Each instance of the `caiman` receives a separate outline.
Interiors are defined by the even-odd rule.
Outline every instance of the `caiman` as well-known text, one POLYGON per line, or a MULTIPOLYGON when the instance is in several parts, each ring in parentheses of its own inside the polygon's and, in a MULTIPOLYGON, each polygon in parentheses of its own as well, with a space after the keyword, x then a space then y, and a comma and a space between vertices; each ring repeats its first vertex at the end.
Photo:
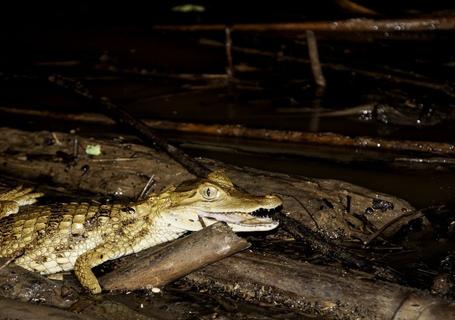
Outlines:
POLYGON ((42 194, 34 192, 29 188, 17 188, 0 195, 0 257, 8 258, 26 269, 44 274, 49 274, 73 270, 80 283, 93 294, 101 293, 102 289, 91 269, 107 261, 140 251, 177 238, 189 231, 197 231, 218 221, 225 221, 235 232, 246 231, 266 231, 276 228, 279 223, 261 213, 278 208, 282 203, 279 197, 273 195, 255 196, 236 189, 228 177, 221 172, 216 171, 209 174, 207 178, 185 182, 176 187, 171 186, 159 194, 151 194, 143 200, 126 204, 111 204, 105 205, 85 203, 63 203, 52 205, 30 206, 23 208, 19 211, 20 206, 35 203, 42 194))

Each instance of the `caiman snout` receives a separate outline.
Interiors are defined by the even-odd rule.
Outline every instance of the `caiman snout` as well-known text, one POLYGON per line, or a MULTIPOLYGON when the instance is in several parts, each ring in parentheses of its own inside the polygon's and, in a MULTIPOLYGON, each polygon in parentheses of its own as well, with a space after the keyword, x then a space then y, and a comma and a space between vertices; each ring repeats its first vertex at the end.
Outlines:
POLYGON ((275 195, 266 195, 262 197, 261 197, 267 205, 268 209, 271 208, 275 208, 281 206, 282 206, 282 199, 275 195))

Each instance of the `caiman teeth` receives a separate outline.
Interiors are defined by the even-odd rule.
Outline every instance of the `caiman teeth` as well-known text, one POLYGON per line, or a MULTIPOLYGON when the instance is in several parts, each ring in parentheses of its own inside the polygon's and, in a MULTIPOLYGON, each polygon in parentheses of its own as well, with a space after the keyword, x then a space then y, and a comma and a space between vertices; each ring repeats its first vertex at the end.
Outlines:
POLYGON ((267 217, 271 215, 271 214, 280 210, 281 206, 276 206, 278 207, 268 209, 266 208, 261 208, 254 211, 250 213, 252 215, 256 217, 267 217))
POLYGON ((262 208, 255 210, 251 212, 199 212, 199 216, 205 219, 216 220, 239 225, 248 226, 261 225, 276 224, 276 222, 269 216, 274 212, 282 206, 277 207, 268 209, 266 208, 262 208))

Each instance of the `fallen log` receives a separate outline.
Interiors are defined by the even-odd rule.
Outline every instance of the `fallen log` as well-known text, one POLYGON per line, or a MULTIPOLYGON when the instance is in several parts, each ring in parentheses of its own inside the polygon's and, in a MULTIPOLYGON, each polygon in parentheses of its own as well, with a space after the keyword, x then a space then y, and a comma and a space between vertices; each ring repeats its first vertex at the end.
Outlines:
POLYGON ((455 302, 438 298, 421 291, 385 282, 375 280, 368 274, 343 270, 339 268, 319 266, 300 262, 281 257, 248 253, 240 253, 210 265, 185 277, 184 280, 197 287, 211 290, 213 292, 224 292, 237 297, 251 301, 258 301, 269 304, 286 306, 333 319, 396 319, 418 320, 455 319, 455 302))
POLYGON ((250 245, 246 240, 237 236, 227 225, 220 223, 216 223, 198 232, 193 233, 156 250, 148 250, 146 254, 140 256, 139 258, 129 259, 127 263, 121 267, 116 269, 99 279, 103 288, 109 290, 131 290, 159 288, 191 272, 209 264, 217 261, 249 247, 250 245))

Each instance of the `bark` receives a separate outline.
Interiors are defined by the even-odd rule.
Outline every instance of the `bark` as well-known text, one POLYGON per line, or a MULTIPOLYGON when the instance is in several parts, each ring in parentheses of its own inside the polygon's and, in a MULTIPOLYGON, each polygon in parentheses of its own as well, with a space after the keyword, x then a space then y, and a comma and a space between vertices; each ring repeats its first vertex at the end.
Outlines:
POLYGON ((157 250, 148 250, 146 254, 137 259, 129 259, 128 263, 101 278, 100 282, 103 288, 109 290, 135 290, 139 289, 161 287, 188 274, 193 271, 224 258, 249 247, 250 245, 247 241, 239 237, 225 224, 217 223, 213 225, 173 242, 166 246, 157 250))

